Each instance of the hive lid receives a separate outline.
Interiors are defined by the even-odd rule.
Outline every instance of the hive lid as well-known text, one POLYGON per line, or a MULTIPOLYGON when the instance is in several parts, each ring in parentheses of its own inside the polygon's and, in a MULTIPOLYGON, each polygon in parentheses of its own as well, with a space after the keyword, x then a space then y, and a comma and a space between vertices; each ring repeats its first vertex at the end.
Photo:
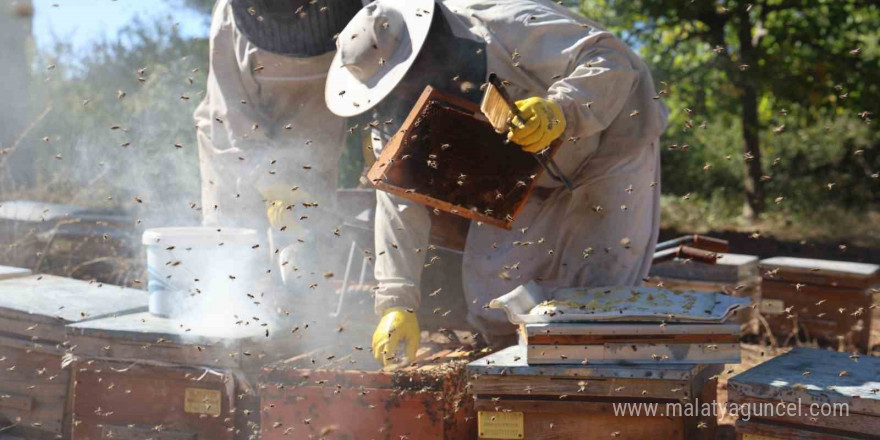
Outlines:
POLYGON ((759 266, 762 275, 765 279, 807 283, 812 284, 864 288, 880 283, 880 266, 872 264, 850 262, 788 257, 775 257, 760 261, 759 266))
POLYGON ((35 323, 64 324, 99 318, 118 313, 126 313, 137 310, 146 310, 149 294, 145 291, 48 275, 31 275, 31 276, 8 279, 0 281, 0 318, 10 318, 35 323))
POLYGON ((749 279, 758 275, 758 257, 751 255, 724 253, 718 253, 718 258, 716 264, 712 265, 689 260, 674 260, 652 265, 649 275, 652 276, 682 280, 731 283, 735 284, 749 279))
POLYGON ((0 280, 21 277, 31 275, 31 270, 23 268, 14 267, 8 266, 0 266, 0 280))
POLYGON ((154 341, 161 338, 170 342, 194 344, 212 342, 238 340, 259 337, 265 334, 265 328, 253 323, 247 326, 221 325, 200 325, 185 318, 168 318, 157 316, 145 311, 109 316, 99 319, 90 320, 69 325, 69 333, 76 335, 84 335, 100 337, 109 340, 148 341, 154 341))
POLYGON ((515 345, 471 362, 467 366, 468 376, 479 375, 532 376, 602 378, 631 379, 686 380, 696 376, 706 365, 682 364, 644 365, 634 365, 623 368, 616 365, 536 365, 530 366, 527 361, 527 347, 523 345, 515 345))
POLYGON ((666 289, 646 287, 615 286, 588 288, 562 288, 546 290, 532 281, 516 288, 509 293, 492 300, 488 306, 504 311, 509 321, 514 324, 525 324, 559 322, 664 322, 721 323, 727 320, 735 311, 748 305, 749 298, 737 298, 719 293, 687 291, 679 292, 666 289))
POLYGON ((790 402, 800 402, 805 405, 813 403, 848 403, 850 412, 880 416, 880 390, 880 373, 880 358, 865 356, 858 357, 857 362, 850 358, 850 354, 803 347, 798 347, 789 352, 746 371, 730 379, 727 385, 731 393, 746 399, 755 399, 790 402))

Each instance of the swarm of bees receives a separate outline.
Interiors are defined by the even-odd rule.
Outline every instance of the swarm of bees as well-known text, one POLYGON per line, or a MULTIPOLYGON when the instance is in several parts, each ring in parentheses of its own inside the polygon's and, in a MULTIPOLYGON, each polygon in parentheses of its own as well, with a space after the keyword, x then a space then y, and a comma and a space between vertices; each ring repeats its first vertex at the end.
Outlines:
MULTIPOLYGON (((423 423, 445 423, 473 410, 466 377, 462 375, 466 361, 486 354, 477 348, 478 334, 462 335, 444 328, 437 332, 446 340, 442 357, 418 357, 396 371, 371 371, 369 348, 364 348, 361 317, 345 312, 337 318, 311 317, 282 331, 270 331, 269 320, 296 315, 295 306, 273 297, 274 291, 249 288, 245 301, 261 309, 259 316, 238 316, 221 326, 261 329, 257 343, 246 338, 228 340, 192 335, 211 332, 185 322, 169 321, 168 334, 137 332, 88 336, 60 330, 62 310, 74 304, 61 304, 50 318, 11 324, 0 320, 0 329, 20 337, 9 347, 0 341, 0 377, 25 377, 20 392, 0 393, 0 415, 5 407, 21 410, 32 404, 20 394, 52 392, 71 383, 77 406, 71 418, 72 430, 96 435, 143 437, 181 429, 158 420, 151 426, 126 422, 123 408, 160 393, 181 403, 184 415, 195 415, 203 423, 214 423, 220 431, 257 437, 270 431, 292 436, 305 434, 325 438, 344 430, 341 423, 305 404, 322 399, 356 417, 361 411, 380 410, 394 405, 377 397, 387 390, 364 382, 364 376, 378 383, 389 382, 392 402, 424 401, 429 410, 415 412, 413 419, 423 423), (329 341, 326 346, 289 356, 285 349, 308 347, 311 339, 329 341), (468 347, 447 348, 470 340, 468 347), (255 382, 246 379, 246 374, 260 378, 255 382)), ((513 248, 522 255, 535 249, 566 271, 579 271, 607 255, 629 255, 645 245, 628 230, 602 241, 581 241, 565 252, 557 248, 552 229, 517 224, 517 228, 494 243, 492 249, 513 248)), ((584 216, 600 225, 628 222, 642 210, 634 197, 659 190, 658 181, 636 185, 630 182, 605 190, 626 200, 625 204, 597 196, 583 211, 584 216)), ((324 307, 337 297, 351 293, 334 286, 341 269, 298 262, 263 268, 268 280, 279 270, 295 273, 306 298, 315 298, 324 307)), ((314 244, 317 235, 333 240, 347 238, 348 228, 311 219, 302 212, 314 212, 333 204, 327 200, 300 201, 286 205, 285 211, 297 213, 277 231, 305 227, 308 231, 294 238, 292 246, 314 244)), ((265 177, 310 179, 326 171, 317 162, 274 159, 259 166, 247 150, 231 160, 241 167, 252 167, 265 177), (277 170, 285 167, 297 170, 288 174, 277 170)), ((783 316, 797 328, 798 317, 814 311, 817 318, 867 319, 878 306, 844 306, 825 298, 809 304, 783 307, 783 316)), ((434 246, 411 248, 391 242, 382 245, 390 251, 364 250, 364 264, 396 258, 424 258, 421 268, 429 271, 443 262, 434 246)), ((576 381, 563 381, 556 398, 567 403, 593 393, 647 395, 649 391, 621 385, 607 385, 579 377, 576 381)), ((512 259, 497 263, 497 281, 510 287, 532 270, 527 259, 512 259)), ((136 87, 149 87, 157 70, 142 66, 134 71, 132 87, 106 90, 116 101, 131 102, 136 87)), ((463 149, 464 145, 440 143, 436 152, 420 158, 402 157, 398 160, 418 160, 435 171, 451 165, 444 156, 463 149)), ((63 409, 59 403, 50 417, 13 419, 13 425, 60 431, 63 409)), ((300 130, 295 121, 273 125, 248 123, 253 139, 273 131, 292 135, 300 130)), ((709 123, 696 107, 679 109, 687 118, 679 128, 688 132, 707 128, 709 123)), ((232 191, 214 206, 188 205, 192 211, 223 211, 249 195, 232 191)), ((393 118, 348 126, 348 136, 361 136, 373 130, 397 125, 393 118)), ((865 364, 863 354, 850 353, 851 366, 825 381, 847 380, 865 364)), ((517 71, 529 63, 529 56, 514 48, 505 67, 517 71)), ((456 186, 466 188, 481 177, 452 169, 456 186)), ((143 194, 129 195, 138 209, 149 209, 161 201, 143 194)), ((201 91, 190 90, 168 97, 178 104, 193 102, 201 91)), ((510 414, 505 397, 491 396, 488 403, 500 414, 510 414)), ((160 140, 170 154, 190 148, 187 141, 160 140)), ((620 116, 632 122, 645 119, 645 110, 626 108, 620 116)), ((567 148, 583 147, 588 139, 573 133, 565 136, 567 148)), ((515 390, 517 394, 533 396, 546 392, 532 383, 515 390)), ((212 115, 211 122, 223 131, 233 125, 226 115, 212 115)), ((662 89, 651 95, 656 102, 667 98, 675 88, 661 81, 662 89)), ((769 127, 774 135, 786 136, 792 129, 782 120, 769 127)), ((601 103, 590 101, 577 105, 583 112, 602 112, 601 103)), ((734 70, 748 75, 761 67, 737 62, 734 70)), ((129 128, 114 123, 109 130, 117 136, 131 136, 129 128)), ((439 287, 424 296, 444 300, 450 288, 439 287)), ((511 213, 485 208, 482 213, 514 221, 511 213)), ((432 315, 447 319, 454 311, 446 306, 434 308, 432 315)), ((116 139, 113 144, 131 151, 139 146, 128 139, 116 139)), ((795 281, 793 290, 803 297, 813 286, 795 281)), ((258 64, 247 67, 254 76, 266 75, 267 65, 258 64)), ((730 57, 727 47, 714 44, 710 51, 720 57, 730 57)), ((321 146, 322 140, 299 139, 298 148, 321 146)), ((685 154, 694 147, 676 144, 666 147, 676 154, 685 154)), ((514 182, 517 190, 527 187, 537 176, 531 175, 514 182)), ((597 69, 603 60, 584 60, 577 68, 597 69)), ((379 435, 396 429, 382 419, 375 429, 379 435)), ((226 274, 227 281, 240 283, 248 277, 239 272, 226 274)), ((840 100, 848 99, 851 92, 838 85, 833 94, 840 100)), ((829 191, 840 191, 845 182, 820 182, 829 191)), ((746 151, 741 158, 744 163, 757 162, 757 151, 746 151)), ((77 101, 84 110, 100 103, 92 97, 77 101)), ((184 260, 173 259, 164 263, 171 268, 188 268, 184 260)), ((200 70, 195 68, 181 82, 191 86, 200 70)), ((77 313, 81 321, 99 319, 84 309, 77 313)), ((556 72, 543 80, 551 85, 566 76, 556 72)), ((58 142, 58 136, 42 136, 47 148, 58 142)), ((267 243, 249 245, 252 252, 266 252, 267 243)), ((804 380, 819 380, 819 374, 804 369, 804 380)), ((847 52, 853 58, 864 57, 861 46, 847 52)), ((868 125, 873 115, 864 110, 857 115, 868 125)), ((413 432, 392 433, 400 439, 417 438, 413 432)), ((506 201, 512 194, 496 192, 492 199, 506 201)), ((507 79, 505 86, 525 89, 524 85, 507 79)), ((559 429, 559 420, 547 422, 546 429, 559 429)), ((789 203, 785 195, 777 195, 774 204, 789 203)), ((775 279, 778 269, 761 274, 767 279, 775 279)), ((190 296, 203 295, 203 287, 193 287, 190 296)), ((674 395, 688 392, 677 386, 667 391, 674 395)), ((788 110, 773 111, 780 120, 788 116, 788 110)), ((59 164, 71 159, 60 154, 53 154, 59 164)), ((697 193, 685 193, 680 200, 692 201, 697 193)), ((702 169, 708 172, 719 165, 706 162, 702 169)), ((176 244, 164 244, 165 251, 180 250, 176 244)), ((242 98, 237 103, 245 108, 255 105, 242 98)), ((192 277, 198 286, 214 281, 192 277)), ((669 360, 667 355, 653 354, 655 361, 669 360)), ((695 427, 705 430, 710 425, 700 420, 695 427)), ((368 297, 382 289, 368 286, 368 297)), ((625 430, 613 430, 610 437, 620 437, 625 430)), ((58 67, 53 62, 44 69, 52 72, 58 67)), ((295 11, 305 17, 306 5, 295 11)), ((377 64, 383 66, 389 61, 378 57, 377 64)), ((319 13, 327 13, 327 6, 319 6, 319 13)), ((313 253, 325 251, 316 244, 313 253)), ((769 172, 761 181, 773 180, 769 172)), ((308 7, 323 0, 309 0, 308 7)), ((852 154, 865 156, 862 148, 852 154)), ((358 307, 372 308, 368 301, 358 307)), ((503 369, 501 377, 513 375, 503 369)), ((751 237, 762 238, 758 230, 751 237)), ((135 279, 133 285, 147 284, 135 279)))

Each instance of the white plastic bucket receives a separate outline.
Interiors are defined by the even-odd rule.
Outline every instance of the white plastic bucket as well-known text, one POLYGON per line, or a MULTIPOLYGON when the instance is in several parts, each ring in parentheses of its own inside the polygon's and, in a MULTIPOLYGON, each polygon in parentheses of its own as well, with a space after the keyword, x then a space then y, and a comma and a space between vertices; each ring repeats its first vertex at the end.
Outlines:
POLYGON ((193 227, 165 227, 146 230, 141 238, 147 254, 148 288, 150 293, 149 310, 152 314, 165 317, 179 317, 197 315, 223 318, 234 314, 258 270, 257 265, 263 252, 254 248, 258 241, 256 230, 239 228, 193 227))

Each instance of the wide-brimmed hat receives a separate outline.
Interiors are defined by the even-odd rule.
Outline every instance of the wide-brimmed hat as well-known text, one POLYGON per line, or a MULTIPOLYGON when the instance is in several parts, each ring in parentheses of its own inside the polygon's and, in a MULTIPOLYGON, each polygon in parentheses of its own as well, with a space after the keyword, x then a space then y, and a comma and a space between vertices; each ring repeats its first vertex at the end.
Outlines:
POLYGON ((337 52, 331 64, 325 87, 325 98, 327 106, 334 114, 345 117, 356 116, 372 108, 383 100, 401 81, 415 61, 427 38, 435 11, 434 0, 378 0, 364 7, 341 32, 337 41, 337 52))

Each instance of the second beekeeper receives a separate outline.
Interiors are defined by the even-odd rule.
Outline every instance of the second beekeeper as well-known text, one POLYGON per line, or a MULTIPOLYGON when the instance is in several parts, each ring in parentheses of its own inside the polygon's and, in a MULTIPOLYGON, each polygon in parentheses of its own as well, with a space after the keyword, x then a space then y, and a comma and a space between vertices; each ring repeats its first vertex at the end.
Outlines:
MULTIPOLYGON (((377 154, 398 129, 426 85, 479 102, 480 88, 490 71, 509 82, 508 90, 527 121, 512 127, 508 135, 513 147, 536 153, 560 137, 565 141, 554 158, 574 184, 573 192, 544 175, 510 231, 472 223, 468 234, 462 270, 468 305, 468 321, 490 339, 504 339, 516 331, 500 311, 487 309, 487 302, 530 280, 556 287, 638 284, 648 271, 658 234, 660 189, 659 138, 666 126, 667 110, 658 99, 649 69, 631 49, 601 26, 549 1, 517 0, 405 0, 380 0, 366 6, 339 35, 337 53, 328 75, 325 99, 330 110, 341 116, 356 116, 370 111, 378 123, 371 137, 377 154)), ((427 248, 432 214, 424 207, 378 191, 375 233, 377 290, 375 308, 382 318, 373 338, 374 356, 386 363, 393 362, 399 343, 405 344, 407 356, 412 360, 419 342, 419 327, 414 311, 420 304, 419 285, 427 248)))
MULTIPOLYGON (((277 234, 273 247, 293 251, 298 240, 305 242, 299 248, 319 249, 321 239, 332 244, 332 227, 339 224, 334 209, 339 159, 344 145, 344 119, 330 113, 322 101, 327 70, 334 56, 335 37, 364 4, 360 0, 218 0, 214 7, 210 32, 210 65, 205 96, 195 113, 202 183, 202 206, 204 222, 208 226, 245 227, 277 234)), ((319 270, 326 266, 301 257, 300 266, 310 265, 309 269, 319 270)))

